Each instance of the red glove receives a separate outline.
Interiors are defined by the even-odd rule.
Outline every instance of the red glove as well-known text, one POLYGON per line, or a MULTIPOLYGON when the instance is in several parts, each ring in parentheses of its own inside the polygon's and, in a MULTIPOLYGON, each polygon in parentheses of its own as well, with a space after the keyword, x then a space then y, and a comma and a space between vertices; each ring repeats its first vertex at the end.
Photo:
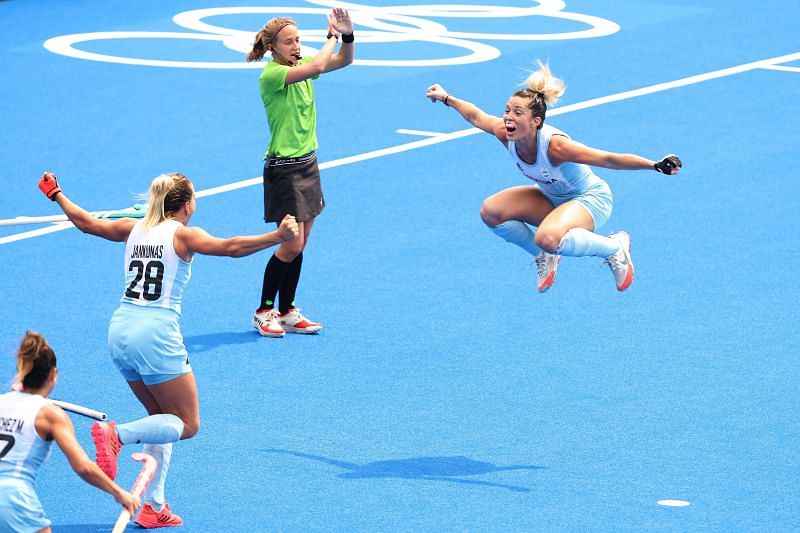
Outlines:
POLYGON ((39 189, 52 201, 55 201, 55 195, 61 191, 54 173, 50 172, 45 172, 40 179, 38 185, 39 189))

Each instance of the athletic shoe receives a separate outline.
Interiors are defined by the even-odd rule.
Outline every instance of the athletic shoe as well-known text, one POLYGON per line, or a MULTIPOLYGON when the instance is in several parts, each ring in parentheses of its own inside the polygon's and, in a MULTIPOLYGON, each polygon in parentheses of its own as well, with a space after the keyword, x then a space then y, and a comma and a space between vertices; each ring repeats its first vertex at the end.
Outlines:
POLYGON ((267 337, 284 337, 285 331, 281 324, 278 312, 274 309, 268 309, 266 310, 258 311, 254 314, 253 321, 253 325, 259 333, 261 335, 267 337))
POLYGON ((91 430, 92 437, 96 450, 96 457, 95 462, 108 477, 112 480, 116 479, 118 467, 118 455, 121 448, 121 443, 118 437, 115 427, 114 421, 108 423, 100 422, 93 423, 91 430))
POLYGON ((175 526, 179 526, 183 525, 183 521, 181 517, 171 512, 169 504, 165 503, 163 507, 160 511, 156 512, 149 503, 144 503, 140 512, 134 522, 143 528, 155 528, 175 526))
POLYGON ((538 291, 542 293, 546 292, 552 285, 555 279, 557 268, 562 256, 551 254, 543 251, 536 255, 534 261, 536 265, 538 280, 538 291))
POLYGON ((316 334, 323 326, 322 324, 311 321, 302 315, 299 308, 291 308, 288 312, 280 315, 280 323, 286 332, 304 334, 316 334))
POLYGON ((609 235, 609 237, 618 241, 620 245, 620 250, 616 252, 603 261, 608 264, 615 278, 617 288, 620 292, 625 290, 632 284, 634 273, 634 267, 630 254, 631 244, 630 237, 626 232, 622 231, 615 234, 609 235))

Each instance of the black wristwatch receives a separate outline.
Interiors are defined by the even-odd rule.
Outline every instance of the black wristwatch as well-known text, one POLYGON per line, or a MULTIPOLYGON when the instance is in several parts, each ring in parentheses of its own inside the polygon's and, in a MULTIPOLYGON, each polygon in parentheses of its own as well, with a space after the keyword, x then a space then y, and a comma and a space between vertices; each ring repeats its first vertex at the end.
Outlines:
POLYGON ((330 31, 327 35, 327 39, 330 39, 331 37, 335 37, 338 43, 339 38, 338 36, 331 32, 330 31))

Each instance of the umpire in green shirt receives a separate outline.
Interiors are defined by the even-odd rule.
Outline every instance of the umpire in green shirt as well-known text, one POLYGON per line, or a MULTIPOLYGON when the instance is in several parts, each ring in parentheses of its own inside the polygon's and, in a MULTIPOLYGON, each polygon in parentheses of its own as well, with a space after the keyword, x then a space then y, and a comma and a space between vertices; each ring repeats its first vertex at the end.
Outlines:
POLYGON ((298 237, 281 245, 267 263, 263 278, 261 298, 253 319, 253 325, 262 336, 282 337, 287 333, 316 334, 323 326, 303 316, 294 302, 303 260, 303 255, 315 218, 325 208, 317 159, 316 112, 313 81, 322 74, 342 68, 352 63, 354 56, 353 25, 347 10, 335 7, 328 16, 328 38, 317 55, 311 58, 301 58, 300 38, 295 20, 282 17, 271 19, 256 35, 253 48, 247 57, 247 61, 259 61, 270 51, 273 59, 267 63, 259 78, 260 90, 269 126, 271 138, 265 157, 264 172, 264 221, 279 223, 287 213, 296 216, 299 230, 298 237), (333 54, 341 35, 342 44, 338 52, 333 54))

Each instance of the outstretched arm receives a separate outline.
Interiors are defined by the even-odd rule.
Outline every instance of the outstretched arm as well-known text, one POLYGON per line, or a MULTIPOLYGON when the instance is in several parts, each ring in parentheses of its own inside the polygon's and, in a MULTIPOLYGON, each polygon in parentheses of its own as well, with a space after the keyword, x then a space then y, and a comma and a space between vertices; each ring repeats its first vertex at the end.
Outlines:
POLYGON ((87 211, 67 198, 59 186, 55 175, 51 172, 45 172, 39 181, 39 187, 46 196, 57 203, 72 223, 83 232, 117 242, 122 242, 126 240, 137 220, 130 218, 125 218, 113 220, 100 219, 93 216, 87 211))
POLYGON ((561 135, 554 135, 551 140, 548 151, 548 156, 551 162, 557 166, 565 162, 572 162, 612 169, 625 170, 653 169, 666 174, 677 174, 681 168, 681 163, 679 157, 672 155, 666 156, 658 162, 633 154, 627 154, 605 151, 590 147, 561 135))
POLYGON ((175 235, 176 245, 176 252, 182 257, 187 258, 196 253, 207 255, 238 257, 247 256, 274 245, 294 239, 298 234, 297 222, 293 216, 287 214, 276 231, 255 235, 226 238, 214 237, 199 227, 180 227, 175 235))
POLYGON ((469 101, 456 97, 448 93, 443 87, 438 84, 434 84, 428 88, 426 96, 434 103, 438 101, 443 103, 459 112, 466 121, 485 132, 496 136, 504 145, 507 144, 504 122, 502 118, 488 114, 469 101))
POLYGON ((74 471, 86 482, 112 495, 116 501, 132 514, 139 508, 140 501, 111 480, 87 455, 76 439, 73 424, 64 411, 55 405, 48 405, 42 408, 35 422, 37 431, 41 434, 50 435, 64 453, 74 471))

